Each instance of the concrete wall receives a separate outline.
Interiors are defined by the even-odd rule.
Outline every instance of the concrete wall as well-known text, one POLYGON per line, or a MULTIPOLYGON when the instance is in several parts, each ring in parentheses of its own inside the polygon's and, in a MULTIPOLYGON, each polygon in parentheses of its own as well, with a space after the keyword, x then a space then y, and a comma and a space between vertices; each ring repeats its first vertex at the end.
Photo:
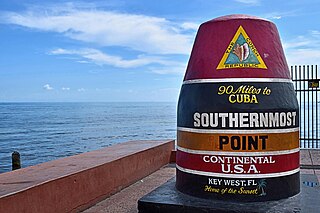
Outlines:
POLYGON ((171 152, 174 148, 174 141, 130 141, 132 142, 123 143, 102 149, 37 165, 6 173, 0 174, 0 212, 30 212, 34 213, 41 212, 77 212, 86 208, 105 198, 157 170, 168 163, 172 160, 171 152))

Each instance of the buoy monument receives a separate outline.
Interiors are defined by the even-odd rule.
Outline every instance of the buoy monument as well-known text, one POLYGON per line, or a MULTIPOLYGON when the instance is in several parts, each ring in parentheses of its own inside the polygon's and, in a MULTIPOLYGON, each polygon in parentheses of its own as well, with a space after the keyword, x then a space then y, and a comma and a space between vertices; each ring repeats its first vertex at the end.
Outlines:
POLYGON ((256 17, 244 15, 230 15, 217 18, 201 24, 198 30, 180 91, 177 113, 176 176, 138 200, 139 213, 160 212, 166 213, 183 212, 304 212, 319 212, 320 205, 318 201, 320 194, 317 176, 309 174, 300 174, 299 117, 299 107, 282 46, 276 26, 270 21, 256 17))
POLYGON ((234 201, 262 201, 277 200, 294 196, 300 192, 299 158, 299 109, 285 56, 276 27, 272 22, 260 18, 243 15, 232 15, 217 18, 202 24, 199 28, 189 61, 180 93, 177 118, 177 126, 176 187, 180 192, 200 198, 229 200, 234 201))

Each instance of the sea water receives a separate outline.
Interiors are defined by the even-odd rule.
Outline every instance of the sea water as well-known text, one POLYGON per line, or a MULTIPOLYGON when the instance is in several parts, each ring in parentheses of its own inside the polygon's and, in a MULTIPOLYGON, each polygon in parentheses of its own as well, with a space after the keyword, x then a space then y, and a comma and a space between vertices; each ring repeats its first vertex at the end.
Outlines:
MULTIPOLYGON (((134 140, 164 140, 176 138, 176 103, 152 102, 118 102, 116 103, 0 103, 0 173, 10 171, 11 169, 11 155, 13 151, 18 151, 21 156, 22 167, 34 165, 52 160, 98 149, 118 143, 134 140)), ((301 116, 300 114, 301 128, 300 137, 311 137, 318 138, 320 135, 319 131, 320 127, 319 114, 317 110, 313 115, 309 108, 304 104, 301 108, 301 116), (312 132, 307 131, 308 127, 314 127, 312 132), (304 107, 308 111, 304 114, 304 107)), ((309 141, 301 140, 301 148, 320 148, 319 140, 313 140, 309 141)))
POLYGON ((175 139, 176 135, 176 103, 165 103, 161 102, 143 103, 144 102, 130 103, 121 102, 117 103, 0 103, 0 173, 10 171, 11 169, 11 155, 13 151, 18 151, 21 156, 22 167, 25 167, 45 162, 59 158, 73 155, 98 149, 116 144, 132 140, 160 140, 175 139))

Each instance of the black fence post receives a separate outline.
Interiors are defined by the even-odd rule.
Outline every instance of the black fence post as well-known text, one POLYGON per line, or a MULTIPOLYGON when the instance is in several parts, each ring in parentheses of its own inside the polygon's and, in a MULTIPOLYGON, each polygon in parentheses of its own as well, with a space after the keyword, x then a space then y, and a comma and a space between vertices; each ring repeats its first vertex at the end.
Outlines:
POLYGON ((20 169, 21 168, 20 153, 16 151, 15 150, 12 154, 12 170, 20 169))

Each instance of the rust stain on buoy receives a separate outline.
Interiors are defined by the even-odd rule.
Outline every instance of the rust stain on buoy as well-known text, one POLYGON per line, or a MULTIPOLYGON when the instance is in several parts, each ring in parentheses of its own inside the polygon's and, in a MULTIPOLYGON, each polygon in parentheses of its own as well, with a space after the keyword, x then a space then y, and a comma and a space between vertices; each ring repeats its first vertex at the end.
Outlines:
POLYGON ((202 24, 199 29, 189 61, 181 91, 178 104, 177 139, 177 175, 176 186, 179 191, 198 197, 229 200, 246 201, 258 201, 283 199, 294 195, 300 192, 299 171, 299 114, 298 105, 287 64, 276 27, 272 22, 255 17, 243 15, 232 15, 217 18, 202 24))

